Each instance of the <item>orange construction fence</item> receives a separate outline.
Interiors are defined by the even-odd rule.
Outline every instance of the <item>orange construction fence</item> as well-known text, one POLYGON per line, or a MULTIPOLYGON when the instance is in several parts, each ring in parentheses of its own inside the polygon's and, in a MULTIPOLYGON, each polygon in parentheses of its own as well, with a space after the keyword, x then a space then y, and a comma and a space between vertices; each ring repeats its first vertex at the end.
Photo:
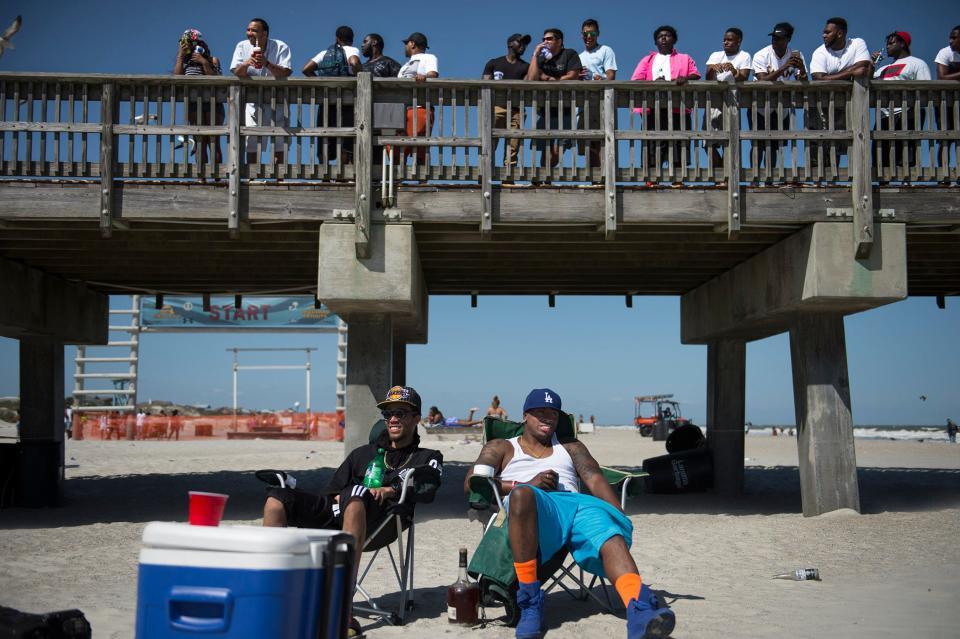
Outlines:
POLYGON ((300 413, 289 412, 269 413, 245 413, 236 415, 209 415, 205 416, 137 414, 109 412, 83 412, 72 416, 72 435, 74 439, 115 440, 175 440, 242 439, 268 439, 343 440, 343 421, 342 412, 322 412, 300 413))

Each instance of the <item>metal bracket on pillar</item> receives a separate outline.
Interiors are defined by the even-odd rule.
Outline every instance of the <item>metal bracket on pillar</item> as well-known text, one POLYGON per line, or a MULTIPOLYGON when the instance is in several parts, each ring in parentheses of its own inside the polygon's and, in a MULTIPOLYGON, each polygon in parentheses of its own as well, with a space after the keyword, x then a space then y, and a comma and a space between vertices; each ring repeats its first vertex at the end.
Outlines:
POLYGON ((739 236, 742 213, 743 208, 740 185, 741 154, 740 149, 740 108, 738 94, 734 88, 730 88, 725 91, 724 98, 724 125, 728 134, 728 145, 724 153, 724 167, 727 183, 727 210, 728 214, 727 229, 728 239, 733 240, 739 236))
POLYGON ((478 119, 479 134, 481 143, 480 156, 481 190, 481 217, 480 230, 482 238, 489 239, 492 234, 493 211, 492 184, 494 150, 492 136, 493 123, 492 118, 492 90, 490 86, 483 86, 481 90, 478 119))
POLYGON ((113 128, 116 112, 114 85, 108 82, 103 85, 101 99, 100 169, 101 190, 100 195, 100 232, 102 237, 107 238, 111 237, 113 228, 114 204, 113 179, 116 157, 113 128))
POLYGON ((373 148, 372 144, 373 118, 372 114, 373 94, 372 75, 366 71, 357 75, 356 85, 355 114, 355 129, 356 133, 355 152, 356 189, 355 214, 355 241, 356 255, 358 259, 370 258, 370 218, 373 189, 371 172, 373 148))
POLYGON ((241 87, 238 83, 229 87, 228 110, 228 183, 228 230, 230 237, 235 239, 239 237, 240 225, 240 196, 242 163, 241 150, 241 109, 243 105, 241 101, 241 87))
POLYGON ((872 196, 871 153, 869 102, 869 78, 856 78, 852 86, 852 96, 849 106, 850 111, 848 120, 851 124, 853 141, 849 155, 853 205, 853 240, 855 257, 860 260, 869 257, 874 243, 874 216, 872 196))
POLYGON ((604 89, 603 102, 604 148, 603 168, 604 172, 604 185, 605 239, 610 240, 615 238, 617 227, 617 215, 618 207, 616 183, 617 158, 616 123, 616 96, 615 89, 611 87, 604 89))

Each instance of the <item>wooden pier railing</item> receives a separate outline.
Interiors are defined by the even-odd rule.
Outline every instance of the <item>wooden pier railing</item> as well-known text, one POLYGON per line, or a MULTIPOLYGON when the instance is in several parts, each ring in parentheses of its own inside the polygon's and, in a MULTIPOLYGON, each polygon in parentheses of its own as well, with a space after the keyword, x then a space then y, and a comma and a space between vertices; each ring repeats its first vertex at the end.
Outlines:
POLYGON ((226 77, 130 76, 0 73, 0 178, 101 179, 104 232, 108 234, 115 180, 223 180, 229 183, 229 228, 237 229, 241 184, 246 180, 356 182, 359 245, 367 230, 374 183, 407 181, 480 184, 481 231, 491 229, 491 187, 498 182, 602 184, 607 191, 608 233, 615 232, 617 187, 671 182, 676 185, 726 184, 729 194, 729 230, 734 235, 739 227, 738 201, 741 185, 789 183, 852 184, 854 222, 861 230, 872 220, 871 184, 960 181, 956 151, 960 118, 960 82, 715 83, 549 82, 432 80, 422 84, 398 79, 308 78, 262 81, 226 77), (254 113, 258 126, 246 126, 247 111, 254 113), (548 153, 554 143, 560 150, 557 158, 548 153), (515 162, 506 162, 515 146, 515 162))

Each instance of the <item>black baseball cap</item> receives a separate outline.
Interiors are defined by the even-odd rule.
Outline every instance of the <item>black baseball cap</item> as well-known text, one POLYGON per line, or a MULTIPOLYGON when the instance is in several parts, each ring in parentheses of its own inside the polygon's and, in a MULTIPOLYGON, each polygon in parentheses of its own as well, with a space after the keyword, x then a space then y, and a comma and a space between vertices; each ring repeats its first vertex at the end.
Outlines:
POLYGON ((795 29, 789 22, 780 22, 775 25, 772 32, 767 35, 773 36, 791 38, 795 29))
POLYGON ((523 35, 519 33, 515 33, 507 38, 507 43, 514 41, 518 41, 526 46, 530 44, 532 38, 529 34, 523 35))
POLYGON ((422 403, 420 396, 412 387, 406 386, 393 386, 387 391, 385 399, 377 404, 377 407, 382 409, 393 403, 404 403, 415 409, 416 413, 420 415, 422 403))
POLYGON ((404 43, 413 42, 417 47, 425 50, 429 48, 427 38, 423 33, 417 32, 412 32, 408 37, 403 40, 404 43))

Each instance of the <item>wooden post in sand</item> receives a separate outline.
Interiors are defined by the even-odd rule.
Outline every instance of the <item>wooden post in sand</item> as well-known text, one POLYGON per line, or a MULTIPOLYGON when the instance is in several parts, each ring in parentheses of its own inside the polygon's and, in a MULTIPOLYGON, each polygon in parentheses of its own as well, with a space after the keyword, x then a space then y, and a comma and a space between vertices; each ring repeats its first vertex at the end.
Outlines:
POLYGON ((22 448, 17 495, 17 505, 29 507, 46 507, 58 505, 62 497, 64 474, 64 347, 62 341, 44 337, 22 337, 20 341, 20 435, 22 448))
POLYGON ((723 495, 739 494, 743 490, 744 480, 745 365, 746 361, 746 342, 741 339, 720 339, 708 342, 707 389, 707 411, 708 443, 713 459, 714 490, 723 495))
POLYGON ((845 344, 844 319, 840 313, 798 313, 790 332, 790 340, 799 453, 799 465, 803 512, 805 516, 814 516, 841 508, 860 509, 850 396, 845 344))

